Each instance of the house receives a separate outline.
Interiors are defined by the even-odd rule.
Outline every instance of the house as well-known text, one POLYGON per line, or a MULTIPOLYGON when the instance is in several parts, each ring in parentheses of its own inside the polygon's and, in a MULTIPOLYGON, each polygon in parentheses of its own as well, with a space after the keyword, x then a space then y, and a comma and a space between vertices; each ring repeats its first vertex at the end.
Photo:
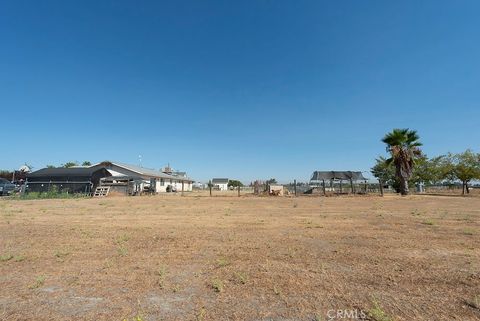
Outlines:
POLYGON ((187 177, 185 173, 172 172, 171 174, 164 173, 164 172, 133 165, 117 162, 112 162, 106 161, 90 166, 94 168, 104 168, 112 175, 103 180, 105 182, 107 181, 113 185, 114 181, 123 182, 127 181, 134 182, 134 185, 137 187, 134 192, 139 192, 147 189, 151 192, 156 193, 179 191, 192 191, 193 180, 187 177))
POLYGON ((192 191, 193 180, 184 173, 173 172, 169 174, 159 171, 138 166, 116 162, 105 161, 88 167, 58 168, 45 168, 27 175, 27 191, 48 191, 52 186, 56 186, 58 190, 76 193, 80 192, 90 194, 99 186, 110 186, 111 189, 122 194, 133 195, 140 194, 144 192, 156 193, 178 191, 192 191))
POLYGON ((225 191, 228 190, 228 185, 229 179, 227 178, 213 178, 211 182, 214 189, 217 189, 221 191, 225 191))

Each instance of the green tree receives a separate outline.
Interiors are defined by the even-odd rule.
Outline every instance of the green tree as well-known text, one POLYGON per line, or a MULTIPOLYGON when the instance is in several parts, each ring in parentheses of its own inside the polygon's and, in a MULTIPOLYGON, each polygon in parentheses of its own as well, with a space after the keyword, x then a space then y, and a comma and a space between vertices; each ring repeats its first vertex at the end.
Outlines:
POLYGON ((46 168, 55 168, 55 166, 50 164, 46 165, 46 168))
POLYGON ((277 184, 277 180, 274 178, 272 178, 268 180, 267 179, 266 184, 270 185, 274 185, 277 184))
POLYGON ((82 164, 82 166, 91 166, 92 165, 90 161, 84 161, 82 164))
POLYGON ((68 162, 64 164, 62 164, 62 167, 66 168, 75 167, 73 166, 78 166, 78 163, 76 162, 68 162))
POLYGON ((244 185, 240 181, 236 180, 229 180, 228 185, 228 187, 232 187, 234 188, 239 187, 243 187, 244 185))
POLYGON ((400 192, 400 184, 395 174, 395 169, 392 164, 388 162, 386 158, 382 157, 376 158, 376 164, 371 168, 371 172, 373 176, 380 180, 382 184, 386 184, 394 188, 396 192, 400 192))
POLYGON ((416 163, 412 175, 411 182, 416 183, 424 183, 428 185, 434 185, 439 183, 445 177, 444 170, 444 156, 440 156, 429 159, 427 156, 422 154, 416 159, 416 163))
POLYGON ((443 168, 443 172, 446 179, 453 181, 459 179, 462 183, 462 194, 469 193, 469 189, 468 185, 470 181, 476 179, 480 179, 480 154, 477 154, 472 151, 468 149, 464 152, 459 154, 453 154, 449 153, 448 155, 444 156, 443 168))
POLYGON ((400 193, 406 196, 409 192, 409 181, 413 174, 413 170, 416 160, 421 154, 419 147, 422 145, 419 141, 419 137, 416 131, 407 129, 395 129, 391 132, 386 134, 382 140, 387 146, 387 151, 390 153, 391 157, 386 160, 387 164, 393 164, 395 168, 395 174, 399 181, 400 185, 400 193))

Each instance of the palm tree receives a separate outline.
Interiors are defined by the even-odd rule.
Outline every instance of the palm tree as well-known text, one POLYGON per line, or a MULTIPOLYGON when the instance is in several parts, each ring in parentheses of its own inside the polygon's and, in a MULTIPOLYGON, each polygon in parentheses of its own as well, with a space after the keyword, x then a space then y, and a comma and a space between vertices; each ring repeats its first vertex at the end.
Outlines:
POLYGON ((391 154, 391 158, 387 159, 387 163, 389 164, 393 163, 396 169, 395 174, 399 180, 400 184, 400 191, 402 195, 407 195, 409 192, 408 182, 412 175, 415 163, 415 159, 421 155, 421 150, 418 148, 422 145, 419 141, 419 137, 416 131, 407 129, 393 129, 393 131, 386 134, 382 140, 387 146, 387 151, 391 154))

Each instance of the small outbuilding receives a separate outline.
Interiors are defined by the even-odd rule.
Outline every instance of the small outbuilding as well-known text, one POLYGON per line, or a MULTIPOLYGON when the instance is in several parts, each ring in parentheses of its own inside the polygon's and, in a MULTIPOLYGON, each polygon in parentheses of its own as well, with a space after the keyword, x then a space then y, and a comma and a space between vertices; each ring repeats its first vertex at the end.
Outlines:
POLYGON ((27 174, 26 179, 26 191, 31 192, 44 192, 54 189, 60 192, 77 193, 91 194, 100 183, 100 179, 111 175, 106 169, 101 167, 97 168, 87 167, 77 167, 73 168, 45 168, 27 174))
POLYGON ((225 191, 228 190, 228 186, 229 180, 228 178, 213 178, 211 182, 213 186, 213 188, 221 191, 225 191))

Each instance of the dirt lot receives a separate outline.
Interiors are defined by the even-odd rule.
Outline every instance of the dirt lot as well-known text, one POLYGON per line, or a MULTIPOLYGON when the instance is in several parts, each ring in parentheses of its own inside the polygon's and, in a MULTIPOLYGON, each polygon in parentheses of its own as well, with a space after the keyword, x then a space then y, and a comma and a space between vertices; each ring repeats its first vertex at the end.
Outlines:
POLYGON ((351 320, 369 313, 372 320, 480 320, 480 198, 428 196, 396 197, 302 197, 296 198, 240 197, 200 197, 191 194, 187 196, 116 197, 99 199, 37 200, 0 200, 0 320, 320 320, 327 320, 339 310, 348 312, 331 320, 351 320))

